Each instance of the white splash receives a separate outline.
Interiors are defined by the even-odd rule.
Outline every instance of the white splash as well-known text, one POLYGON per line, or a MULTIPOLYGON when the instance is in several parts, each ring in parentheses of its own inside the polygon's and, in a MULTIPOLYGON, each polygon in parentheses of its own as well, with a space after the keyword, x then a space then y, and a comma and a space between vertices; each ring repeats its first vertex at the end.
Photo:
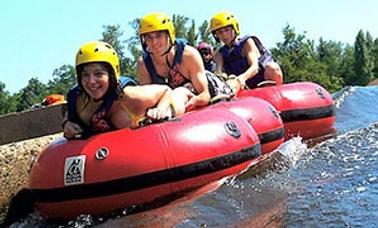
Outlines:
POLYGON ((287 141, 282 144, 277 148, 278 152, 286 158, 293 165, 294 169, 296 164, 299 161, 303 154, 305 154, 307 150, 307 145, 303 142, 301 137, 297 136, 287 141))
POLYGON ((346 98, 356 91, 358 87, 346 87, 344 88, 338 92, 334 94, 333 95, 333 99, 335 100, 335 104, 336 108, 340 108, 341 104, 343 104, 346 98))

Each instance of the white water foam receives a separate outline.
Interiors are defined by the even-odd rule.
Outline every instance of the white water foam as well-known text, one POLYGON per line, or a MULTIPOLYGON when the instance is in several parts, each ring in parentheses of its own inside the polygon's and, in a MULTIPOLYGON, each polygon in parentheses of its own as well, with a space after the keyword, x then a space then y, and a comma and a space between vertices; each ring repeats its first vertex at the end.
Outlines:
POLYGON ((348 97, 357 90, 358 87, 346 87, 336 93, 332 95, 334 100, 335 100, 335 105, 338 110, 345 100, 348 97))
POLYGON ((294 137, 280 145, 276 150, 288 160, 291 164, 293 168, 295 168, 297 163, 301 158, 303 154, 305 154, 308 150, 306 143, 303 142, 301 136, 296 136, 298 137, 294 137))

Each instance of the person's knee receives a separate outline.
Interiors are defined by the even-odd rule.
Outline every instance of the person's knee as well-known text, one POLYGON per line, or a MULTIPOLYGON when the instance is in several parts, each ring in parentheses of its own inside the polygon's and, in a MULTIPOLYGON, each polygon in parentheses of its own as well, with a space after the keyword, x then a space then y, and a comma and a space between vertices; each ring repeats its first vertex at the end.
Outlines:
POLYGON ((265 68, 265 72, 264 74, 265 80, 271 80, 276 81, 277 85, 281 85, 283 82, 283 76, 282 71, 280 67, 277 63, 270 63, 272 64, 267 64, 265 68))
POLYGON ((191 92, 187 89, 183 87, 177 87, 179 88, 175 88, 172 92, 172 102, 174 102, 175 109, 176 115, 180 115, 184 113, 185 113, 185 104, 189 101, 191 92))
POLYGON ((190 92, 187 88, 183 87, 178 87, 174 89, 173 88, 172 94, 175 96, 180 96, 187 97, 190 92))

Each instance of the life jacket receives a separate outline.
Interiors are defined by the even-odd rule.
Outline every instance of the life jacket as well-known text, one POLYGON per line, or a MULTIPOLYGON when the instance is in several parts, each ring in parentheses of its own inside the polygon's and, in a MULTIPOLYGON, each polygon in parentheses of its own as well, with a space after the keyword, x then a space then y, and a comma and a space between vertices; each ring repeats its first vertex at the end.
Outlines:
POLYGON ((51 106, 64 103, 66 102, 64 96, 65 95, 59 94, 51 94, 47 96, 43 99, 43 100, 41 104, 43 106, 51 106))
POLYGON ((245 72, 249 68, 249 64, 247 58, 242 55, 242 50, 246 41, 250 38, 252 38, 256 45, 260 53, 259 64, 262 69, 265 65, 265 60, 268 54, 271 56, 270 52, 264 47, 260 41, 256 36, 246 35, 238 41, 231 47, 225 46, 221 47, 219 51, 221 52, 223 58, 224 64, 223 63, 224 70, 226 74, 230 74, 239 75, 245 72))
POLYGON ((151 79, 152 83, 155 84, 165 84, 169 86, 173 89, 182 86, 190 81, 181 74, 177 69, 178 65, 181 64, 183 58, 183 54, 187 41, 183 39, 176 39, 175 43, 173 44, 176 46, 176 50, 174 58, 172 64, 167 63, 170 69, 169 68, 169 73, 168 77, 165 77, 158 75, 154 66, 151 56, 149 52, 144 52, 143 55, 143 59, 148 72, 149 72, 151 79))
POLYGON ((210 61, 206 63, 204 63, 204 65, 205 69, 213 73, 214 73, 216 69, 216 65, 214 61, 210 61))
POLYGON ((112 91, 105 97, 102 103, 90 119, 90 127, 82 121, 77 112, 76 103, 78 98, 83 91, 81 89, 79 85, 77 85, 71 89, 68 93, 67 97, 68 109, 68 120, 75 123, 79 124, 83 131, 81 134, 81 138, 87 138, 94 134, 108 131, 116 129, 107 117, 107 115, 111 108, 114 101, 117 100, 120 95, 125 87, 130 85, 132 86, 137 85, 137 82, 132 79, 132 78, 124 76, 119 77, 119 83, 116 90, 112 91))

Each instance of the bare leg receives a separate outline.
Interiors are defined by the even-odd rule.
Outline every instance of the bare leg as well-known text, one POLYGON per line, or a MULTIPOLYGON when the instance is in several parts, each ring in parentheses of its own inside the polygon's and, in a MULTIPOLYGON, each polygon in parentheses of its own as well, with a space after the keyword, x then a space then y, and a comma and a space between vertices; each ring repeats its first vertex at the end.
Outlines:
POLYGON ((265 66, 265 71, 264 76, 265 80, 269 80, 277 82, 276 83, 276 85, 282 85, 283 83, 283 77, 281 69, 278 64, 273 62, 274 63, 270 63, 265 66))
POLYGON ((174 105, 175 110, 175 114, 179 116, 185 113, 185 106, 186 104, 190 99, 193 95, 187 88, 182 87, 178 87, 172 91, 172 101, 174 105))

